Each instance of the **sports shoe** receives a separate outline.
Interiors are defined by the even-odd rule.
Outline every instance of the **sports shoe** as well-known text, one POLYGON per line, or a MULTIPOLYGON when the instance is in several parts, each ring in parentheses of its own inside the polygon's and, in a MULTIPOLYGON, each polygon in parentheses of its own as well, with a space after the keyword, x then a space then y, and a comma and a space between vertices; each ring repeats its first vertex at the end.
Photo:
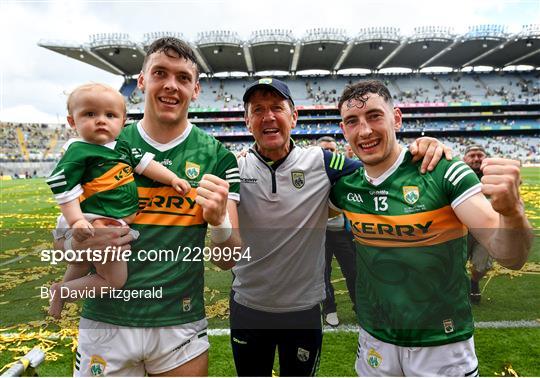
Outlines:
POLYGON ((471 304, 478 305, 480 304, 481 300, 481 294, 479 293, 470 293, 470 300, 471 304))
POLYGON ((335 327, 339 325, 339 320, 337 314, 337 312, 331 312, 326 315, 325 320, 327 324, 333 327, 335 327))

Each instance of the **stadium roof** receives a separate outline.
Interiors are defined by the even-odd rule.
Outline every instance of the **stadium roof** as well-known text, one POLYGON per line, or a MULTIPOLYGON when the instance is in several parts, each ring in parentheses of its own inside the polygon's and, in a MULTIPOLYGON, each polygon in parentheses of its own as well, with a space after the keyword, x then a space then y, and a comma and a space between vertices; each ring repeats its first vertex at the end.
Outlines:
MULTIPOLYGON (((248 41, 242 40, 237 33, 229 31, 212 31, 199 33, 195 41, 190 42, 200 63, 201 71, 209 75, 224 72, 241 72, 251 74, 263 71, 283 71, 291 73, 315 69, 336 72, 343 69, 366 69, 377 71, 386 68, 407 68, 418 70, 429 67, 447 67, 458 69, 475 66, 491 66, 498 69, 513 65, 529 65, 540 68, 540 24, 524 25, 519 33, 509 35, 503 25, 479 25, 470 27, 468 32, 463 35, 455 35, 451 28, 436 26, 416 27, 412 35, 402 36, 398 28, 388 27, 376 27, 361 29, 356 37, 347 36, 342 29, 322 28, 308 30, 302 38, 296 38, 290 30, 273 29, 254 31, 248 41)), ((105 33, 92 35, 88 43, 77 44, 54 41, 40 41, 37 45, 89 64, 114 74, 129 76, 138 74, 142 65, 145 49, 154 39, 164 36, 174 36, 184 39, 181 33, 170 32, 146 33, 142 42, 133 42, 127 34, 117 33, 105 33)))

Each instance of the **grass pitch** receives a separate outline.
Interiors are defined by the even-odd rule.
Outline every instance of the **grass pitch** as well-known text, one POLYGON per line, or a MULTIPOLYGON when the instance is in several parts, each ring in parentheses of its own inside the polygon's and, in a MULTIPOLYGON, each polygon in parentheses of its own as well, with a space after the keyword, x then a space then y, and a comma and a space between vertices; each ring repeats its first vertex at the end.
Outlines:
MULTIPOLYGON (((46 316, 47 300, 39 298, 39 287, 57 280, 62 276, 64 269, 61 265, 51 266, 41 262, 37 251, 51 247, 50 231, 54 226, 59 211, 43 179, 0 181, 0 367, 21 356, 34 346, 39 345, 47 350, 47 361, 40 366, 38 373, 43 376, 72 376, 73 356, 78 308, 76 304, 69 307, 67 319, 61 323, 55 322, 46 316), (48 337, 59 335, 64 339, 48 337)), ((483 291, 482 305, 473 307, 475 321, 486 322, 514 321, 519 320, 540 321, 540 298, 538 291, 540 280, 540 178, 537 168, 522 168, 523 180, 522 195, 526 204, 527 214, 535 228, 536 238, 533 251, 525 268, 519 272, 512 272, 498 267, 480 284, 483 291)), ((482 329, 475 332, 476 351, 480 359, 480 375, 510 375, 513 371, 522 376, 540 376, 540 347, 540 328, 482 329)), ((353 368, 356 348, 357 334, 353 332, 325 333, 319 375, 326 376, 346 376, 355 375, 353 368)), ((211 329, 228 328, 228 296, 232 275, 208 264, 205 274, 205 296, 211 329)), ((235 372, 228 336, 210 336, 210 376, 234 376, 235 372)), ((338 265, 333 270, 339 316, 342 324, 355 325, 355 317, 338 265)))

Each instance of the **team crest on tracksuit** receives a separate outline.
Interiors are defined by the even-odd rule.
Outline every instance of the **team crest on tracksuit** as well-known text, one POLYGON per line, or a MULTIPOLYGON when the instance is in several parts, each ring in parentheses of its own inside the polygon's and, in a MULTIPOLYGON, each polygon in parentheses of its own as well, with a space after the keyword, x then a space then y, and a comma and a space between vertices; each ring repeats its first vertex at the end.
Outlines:
POLYGON ((302 188, 304 186, 305 182, 305 176, 303 171, 292 171, 291 173, 292 181, 293 185, 298 189, 302 188))
POLYGON ((297 357, 301 362, 305 362, 309 360, 310 352, 307 350, 300 347, 297 350, 297 357))

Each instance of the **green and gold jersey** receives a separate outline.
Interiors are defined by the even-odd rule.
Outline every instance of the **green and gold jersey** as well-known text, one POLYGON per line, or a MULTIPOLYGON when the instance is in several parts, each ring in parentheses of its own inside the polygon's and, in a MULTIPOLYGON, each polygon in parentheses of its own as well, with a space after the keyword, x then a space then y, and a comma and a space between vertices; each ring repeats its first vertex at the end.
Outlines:
POLYGON ((138 209, 138 202, 137 189, 134 178, 133 171, 142 172, 153 157, 147 153, 143 158, 143 154, 131 149, 128 143, 124 141, 116 141, 103 145, 94 144, 74 139, 68 142, 64 148, 65 153, 49 177, 46 181, 51 189, 58 203, 63 204, 79 198, 81 210, 85 213, 90 213, 115 218, 122 218, 136 213, 138 209))
POLYGON ((413 163, 411 154, 403 150, 398 160, 387 172, 375 179, 369 178, 363 168, 348 176, 341 178, 332 190, 330 198, 333 206, 344 210, 345 216, 350 219, 357 250, 356 308, 359 323, 365 330, 378 339, 395 345, 412 347, 441 345, 468 339, 473 335, 473 320, 468 296, 469 290, 466 269, 466 228, 455 215, 453 208, 480 191, 480 184, 474 172, 464 163, 455 159, 451 161, 441 160, 434 171, 423 175, 418 172, 421 162, 413 163))
POLYGON ((110 298, 86 300, 82 314, 84 318, 120 325, 147 327, 183 324, 201 319, 205 317, 203 296, 204 284, 204 267, 200 253, 198 259, 194 258, 198 248, 203 249, 207 225, 203 218, 202 209, 195 201, 197 185, 206 172, 229 181, 229 199, 239 200, 239 177, 236 157, 218 141, 191 124, 181 136, 165 145, 152 140, 138 123, 126 126, 118 139, 128 141, 132 148, 138 148, 141 153, 149 152, 155 155, 154 159, 191 184, 192 188, 187 195, 181 196, 173 188, 153 181, 143 176, 135 176, 139 197, 139 211, 131 227, 141 232, 139 239, 131 243, 133 254, 128 264, 128 280, 123 290, 162 290, 161 298, 153 294, 151 298, 123 300, 110 298))

